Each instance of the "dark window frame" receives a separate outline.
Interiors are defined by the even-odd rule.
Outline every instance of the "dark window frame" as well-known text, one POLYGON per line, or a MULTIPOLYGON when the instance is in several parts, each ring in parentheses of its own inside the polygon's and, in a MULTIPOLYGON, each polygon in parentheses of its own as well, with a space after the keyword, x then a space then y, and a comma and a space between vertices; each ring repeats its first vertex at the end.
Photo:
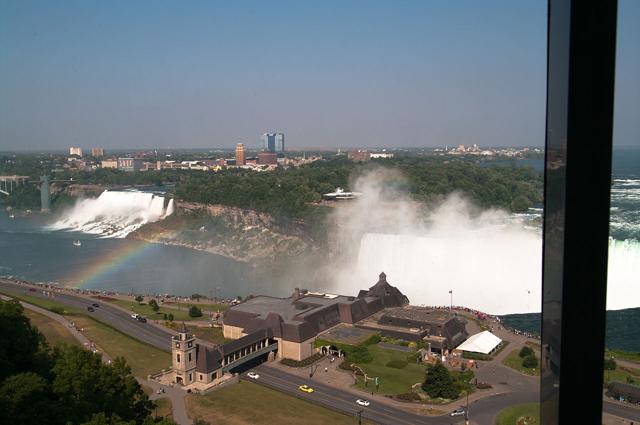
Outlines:
POLYGON ((542 352, 543 370, 540 383, 541 422, 545 424, 578 423, 582 424, 601 423, 603 400, 603 373, 611 172, 617 9, 617 0, 549 0, 548 41, 546 154, 545 161, 545 201, 543 235, 542 352))

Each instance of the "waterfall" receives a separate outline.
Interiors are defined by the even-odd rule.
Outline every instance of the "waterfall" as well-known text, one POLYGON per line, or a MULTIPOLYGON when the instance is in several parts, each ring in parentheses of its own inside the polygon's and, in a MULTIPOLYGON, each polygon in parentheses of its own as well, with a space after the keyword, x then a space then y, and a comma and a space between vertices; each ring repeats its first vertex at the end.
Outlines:
MULTIPOLYGON (((438 235, 421 236, 402 234, 389 234, 369 233, 364 235, 361 241, 353 282, 369 282, 372 275, 384 271, 393 285, 399 287, 409 298, 412 304, 450 305, 449 290, 453 290, 453 304, 466 306, 494 314, 541 312, 541 288, 542 244, 539 232, 485 232, 479 231, 453 237, 438 235)), ((640 267, 640 243, 634 240, 626 241, 610 240, 607 309, 617 309, 638 307, 640 298, 640 286, 638 282, 640 267)))
POLYGON ((69 210, 65 211, 60 219, 48 227, 53 230, 72 230, 114 238, 123 238, 146 223, 158 221, 173 213, 174 209, 173 199, 169 200, 168 207, 164 208, 165 198, 151 193, 132 191, 104 191, 98 198, 80 200, 69 210))

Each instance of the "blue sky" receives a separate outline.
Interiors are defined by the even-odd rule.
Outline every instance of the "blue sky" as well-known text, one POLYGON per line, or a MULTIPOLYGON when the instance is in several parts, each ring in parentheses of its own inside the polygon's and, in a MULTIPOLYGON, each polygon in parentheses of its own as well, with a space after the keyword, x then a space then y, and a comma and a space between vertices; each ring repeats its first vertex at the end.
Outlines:
MULTIPOLYGON (((285 131, 288 146, 327 148, 353 146, 437 146, 457 143, 488 145, 544 145, 546 46, 546 1, 383 2, 379 1, 267 2, 84 1, 44 2, 0 0, 0 148, 63 148, 72 145, 112 148, 231 147, 237 142, 257 147, 262 131, 285 131)), ((616 140, 620 144, 639 144, 640 58, 640 1, 621 0, 616 140)))

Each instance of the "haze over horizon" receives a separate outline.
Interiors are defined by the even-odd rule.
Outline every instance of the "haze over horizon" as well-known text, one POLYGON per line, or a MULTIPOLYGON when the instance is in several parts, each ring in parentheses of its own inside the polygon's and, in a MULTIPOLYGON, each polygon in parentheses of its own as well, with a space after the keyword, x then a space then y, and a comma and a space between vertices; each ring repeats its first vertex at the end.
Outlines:
MULTIPOLYGON (((411 2, 380 4, 358 1, 315 4, 246 2, 239 4, 148 2, 69 2, 62 4, 38 1, 4 2, 0 6, 0 150, 33 149, 65 149, 73 145, 110 149, 197 148, 229 148, 241 141, 250 149, 259 147, 259 134, 268 131, 285 132, 287 146, 303 148, 366 147, 426 147, 476 143, 482 146, 543 146, 544 140, 546 75, 546 1, 517 3, 498 1, 479 4, 468 0, 445 5, 411 2)), ((615 144, 640 147, 640 123, 636 118, 640 95, 640 29, 640 2, 620 0, 615 144)))

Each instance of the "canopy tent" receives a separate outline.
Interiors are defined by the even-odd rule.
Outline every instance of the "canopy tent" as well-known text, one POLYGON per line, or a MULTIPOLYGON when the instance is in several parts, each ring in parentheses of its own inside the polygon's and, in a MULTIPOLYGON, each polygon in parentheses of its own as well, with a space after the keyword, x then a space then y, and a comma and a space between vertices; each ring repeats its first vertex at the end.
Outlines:
POLYGON ((488 354, 494 350, 502 341, 502 340, 490 332, 488 331, 483 331, 470 337, 464 342, 459 346, 455 349, 463 351, 480 353, 484 354, 488 354))

